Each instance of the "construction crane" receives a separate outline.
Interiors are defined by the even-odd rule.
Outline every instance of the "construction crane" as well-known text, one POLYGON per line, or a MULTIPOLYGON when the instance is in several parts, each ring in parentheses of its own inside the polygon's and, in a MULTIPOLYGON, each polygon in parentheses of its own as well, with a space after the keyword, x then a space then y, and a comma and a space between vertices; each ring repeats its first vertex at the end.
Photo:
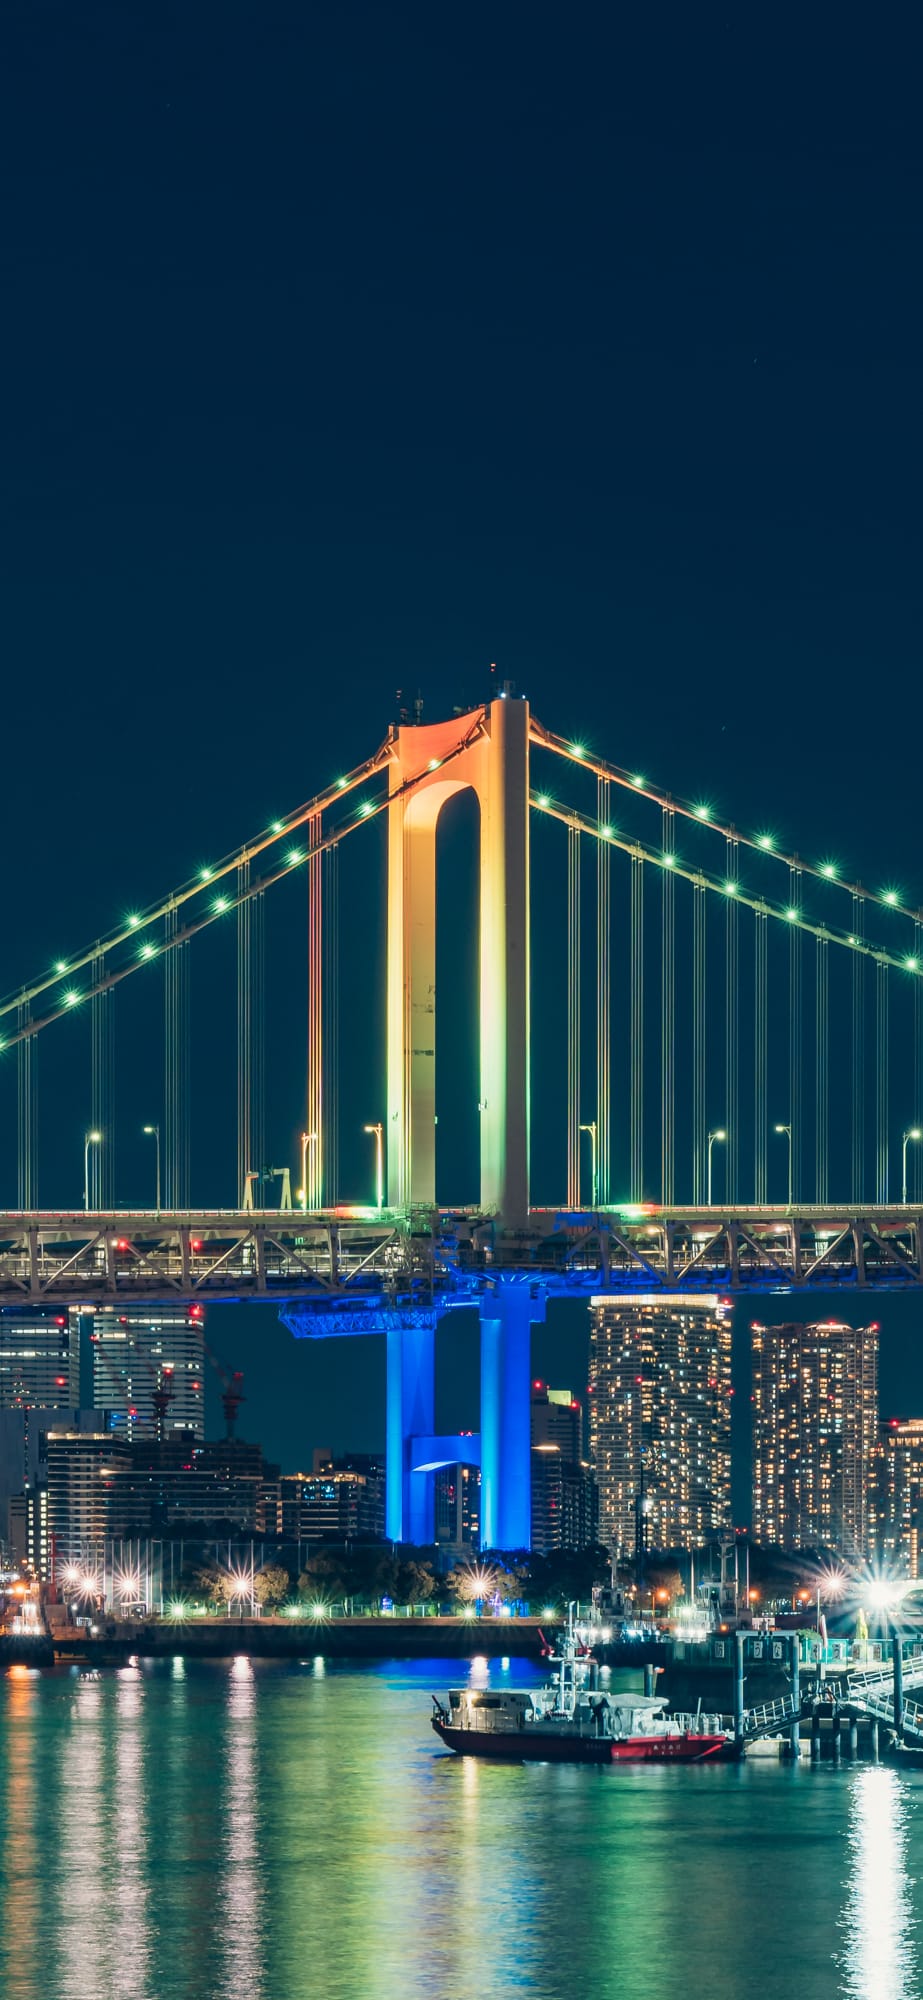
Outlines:
POLYGON ((229 1442, 233 1441, 240 1404, 244 1401, 243 1386, 244 1376, 242 1371, 230 1371, 220 1360, 203 1335, 203 1345, 208 1359, 222 1386, 221 1397, 226 1426, 226 1437, 229 1442))

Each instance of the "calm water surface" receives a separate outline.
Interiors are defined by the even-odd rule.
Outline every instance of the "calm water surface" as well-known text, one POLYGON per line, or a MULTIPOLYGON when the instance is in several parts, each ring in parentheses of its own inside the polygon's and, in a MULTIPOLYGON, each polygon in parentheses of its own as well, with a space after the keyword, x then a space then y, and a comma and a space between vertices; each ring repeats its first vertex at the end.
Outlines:
MULTIPOLYGON (((791 1769, 768 1762, 709 1769, 600 1770, 547 1766, 492 1767, 442 1754, 429 1726, 430 1690, 459 1680, 457 1667, 192 1664, 177 1660, 102 1675, 14 1672, 0 1682, 0 1986, 2 2000, 386 2000, 499 2000, 499 1996, 739 2000, 737 1996, 923 2000, 923 1776, 868 1765, 791 1769)), ((516 1663, 494 1679, 535 1677, 516 1663)))

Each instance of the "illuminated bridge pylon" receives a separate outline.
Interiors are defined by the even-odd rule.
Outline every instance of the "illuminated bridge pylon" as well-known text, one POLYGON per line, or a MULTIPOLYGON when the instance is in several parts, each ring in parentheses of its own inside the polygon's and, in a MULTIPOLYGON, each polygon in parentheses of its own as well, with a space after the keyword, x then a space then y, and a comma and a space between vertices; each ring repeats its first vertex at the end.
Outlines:
POLYGON ((499 1214, 509 1228, 525 1225, 529 1205, 529 704, 500 696, 484 710, 432 726, 399 727, 394 733, 389 771, 387 971, 387 1168, 390 1207, 436 1205, 436 842, 439 817, 448 799, 468 788, 476 794, 480 811, 479 999, 481 1206, 499 1214))

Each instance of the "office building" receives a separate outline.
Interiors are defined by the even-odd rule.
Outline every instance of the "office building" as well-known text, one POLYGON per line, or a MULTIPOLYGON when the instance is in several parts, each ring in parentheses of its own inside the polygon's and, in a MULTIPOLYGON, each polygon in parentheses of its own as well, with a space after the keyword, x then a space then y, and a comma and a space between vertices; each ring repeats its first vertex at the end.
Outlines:
POLYGON ((109 1427, 108 1413, 76 1408, 42 1408, 28 1406, 14 1409, 0 1409, 0 1540, 13 1539, 21 1554, 25 1553, 22 1524, 26 1517, 26 1499, 47 1485, 47 1436, 51 1430, 85 1433, 105 1432, 109 1427), (19 1524, 14 1537, 11 1528, 11 1509, 15 1512, 19 1524))
POLYGON ((534 1552, 544 1555, 556 1550, 585 1548, 598 1541, 598 1488, 589 1463, 583 1457, 583 1411, 569 1389, 553 1389, 536 1380, 531 1389, 531 1545, 534 1552))
POLYGON ((279 1531, 284 1541, 316 1543, 369 1542, 383 1539, 385 1524, 385 1478, 383 1462, 369 1458, 358 1461, 333 1460, 314 1472, 282 1476, 280 1480, 280 1514, 279 1531))
POLYGON ((876 1324, 860 1327, 829 1321, 766 1326, 754 1321, 751 1328, 753 1376, 753 1531, 756 1541, 796 1548, 826 1545, 850 1559, 866 1557, 870 1543, 870 1489, 874 1450, 878 1439, 877 1384, 879 1328, 876 1324))
POLYGON ((192 1433, 198 1440, 204 1436, 205 1408, 205 1361, 203 1308, 196 1304, 189 1306, 160 1306, 123 1312, 102 1308, 95 1312, 90 1337, 93 1373, 93 1405, 112 1410, 116 1433, 129 1442, 152 1440, 173 1432, 192 1433), (157 1398, 163 1397, 162 1415, 157 1398))
POLYGON ((128 1449, 127 1457, 111 1470, 107 1483, 107 1534, 111 1537, 203 1537, 213 1535, 277 1534, 279 1466, 265 1464, 261 1447, 238 1439, 199 1442, 192 1434, 173 1431, 161 1440, 136 1440, 128 1449))
POLYGON ((892 1419, 882 1423, 873 1453, 869 1497, 869 1553, 887 1569, 915 1580, 921 1576, 921 1532, 923 1528, 923 1419, 892 1419))
POLYGON ((599 1489, 599 1537, 619 1558, 633 1562, 642 1548, 693 1548, 730 1524, 731 1307, 712 1294, 657 1294, 599 1295, 591 1300, 590 1388, 589 1393, 590 1461, 599 1489))
POLYGON ((80 1405, 80 1368, 79 1321, 78 1316, 4 1309, 0 1314, 0 1411, 27 1408, 74 1408, 80 1405))

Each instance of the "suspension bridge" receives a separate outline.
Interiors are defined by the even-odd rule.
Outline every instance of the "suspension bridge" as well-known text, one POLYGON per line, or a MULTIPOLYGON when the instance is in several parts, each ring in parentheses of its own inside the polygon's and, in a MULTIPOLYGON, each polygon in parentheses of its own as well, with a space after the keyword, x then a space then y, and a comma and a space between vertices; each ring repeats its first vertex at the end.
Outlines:
POLYGON ((525 1547, 529 1540, 529 1343, 549 1295, 900 1288, 923 1281, 923 916, 893 883, 869 889, 824 856, 808 862, 769 829, 740 830, 705 800, 685 799, 543 727, 509 685, 483 705, 433 725, 403 715, 372 757, 239 847, 0 1002, 0 1050, 16 1071, 16 1205, 0 1216, 0 1306, 37 1307, 218 1298, 276 1300, 295 1335, 313 1338, 382 1331, 388 1339, 388 1534, 394 1539, 430 1540, 433 1470, 458 1458, 458 1442, 433 1431, 435 1323, 452 1305, 477 1305, 482 1329, 482 1428, 465 1452, 481 1465, 484 1543, 525 1547), (477 938, 480 1194, 474 1205, 437 1202, 437 831, 445 806, 470 791, 480 811, 477 938), (377 1200, 361 1206, 338 1200, 339 1016, 344 972, 336 871, 342 845, 382 818, 387 834, 384 1069, 380 1117, 365 1128, 376 1144, 377 1200), (199 937, 236 922, 236 1207, 191 1203, 190 960, 199 937), (274 887, 296 874, 306 878, 305 1096, 298 1199, 291 1205, 291 1168, 266 1170, 265 906, 274 887), (142 1212, 114 1206, 114 1007, 126 980, 162 981, 162 1120, 156 1127, 158 1202, 142 1212), (39 1206, 37 1051, 41 1037, 75 1014, 88 1020, 84 1208, 39 1206), (560 983, 564 1084, 553 1188, 534 1198, 532 995, 560 983), (567 892, 549 897, 550 841, 564 837, 567 892), (787 1200, 769 1202, 771 1164, 784 1161, 787 1200))

